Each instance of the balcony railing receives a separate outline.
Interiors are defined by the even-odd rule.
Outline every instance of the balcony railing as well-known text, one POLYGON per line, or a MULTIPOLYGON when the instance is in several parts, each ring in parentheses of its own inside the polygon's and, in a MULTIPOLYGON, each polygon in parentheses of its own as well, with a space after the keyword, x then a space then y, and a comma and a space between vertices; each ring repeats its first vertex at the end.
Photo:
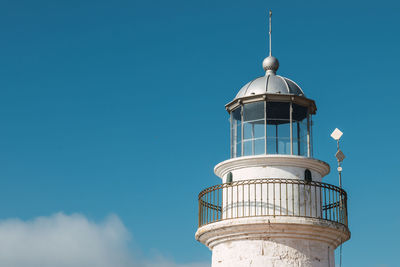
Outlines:
POLYGON ((221 184, 210 187, 200 192, 199 197, 199 227, 215 222, 227 219, 264 216, 283 216, 315 218, 340 223, 346 226, 348 225, 347 214, 347 195, 345 191, 333 185, 326 183, 293 179, 280 179, 271 178, 267 179, 254 179, 221 184))

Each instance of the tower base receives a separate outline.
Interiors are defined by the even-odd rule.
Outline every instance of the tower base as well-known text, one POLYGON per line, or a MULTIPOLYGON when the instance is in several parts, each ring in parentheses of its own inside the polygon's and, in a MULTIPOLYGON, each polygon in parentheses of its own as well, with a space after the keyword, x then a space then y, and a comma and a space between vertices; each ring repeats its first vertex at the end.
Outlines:
POLYGON ((245 218, 222 221, 203 226, 196 232, 196 238, 201 242, 207 245, 212 251, 212 267, 288 267, 292 266, 301 267, 335 267, 334 252, 336 247, 350 238, 350 233, 347 227, 341 224, 333 222, 311 218, 275 217, 268 218, 264 217, 245 218))

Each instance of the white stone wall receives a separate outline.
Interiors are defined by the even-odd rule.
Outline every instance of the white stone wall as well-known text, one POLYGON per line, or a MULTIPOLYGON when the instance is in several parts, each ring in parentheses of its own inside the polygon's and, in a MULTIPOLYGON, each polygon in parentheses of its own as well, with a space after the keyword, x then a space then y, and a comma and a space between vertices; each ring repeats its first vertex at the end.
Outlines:
POLYGON ((263 155, 257 156, 241 157, 227 160, 222 162, 215 166, 214 171, 217 176, 221 178, 224 183, 226 180, 228 173, 233 173, 233 181, 247 180, 252 179, 271 178, 294 179, 299 179, 303 180, 305 171, 307 168, 311 171, 313 181, 321 181, 323 177, 329 173, 330 169, 328 164, 322 161, 316 159, 298 156, 282 155, 263 155))
POLYGON ((268 240, 242 240, 226 242, 217 245, 213 248, 212 259, 212 267, 288 267, 292 266, 301 267, 334 267, 334 249, 327 244, 319 241, 298 239, 276 238, 268 240))
MULTIPOLYGON (((259 166, 257 167, 250 167, 238 169, 235 169, 231 171, 233 175, 233 181, 247 180, 251 179, 262 178, 272 178, 295 179, 304 179, 304 173, 307 168, 303 167, 279 166, 259 166)), ((322 178, 320 173, 316 172, 317 171, 310 170, 312 174, 313 181, 321 182, 322 178)), ((227 182, 226 181, 227 174, 222 178, 223 182, 227 182)))

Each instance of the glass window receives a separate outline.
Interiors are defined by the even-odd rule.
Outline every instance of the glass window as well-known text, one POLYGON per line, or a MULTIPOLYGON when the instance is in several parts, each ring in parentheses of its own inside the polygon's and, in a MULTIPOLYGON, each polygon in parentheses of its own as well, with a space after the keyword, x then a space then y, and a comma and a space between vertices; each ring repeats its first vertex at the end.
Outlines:
POLYGON ((290 154, 290 102, 268 102, 267 105, 267 150, 268 154, 290 154))
MULTIPOLYGON (((242 105, 231 112, 231 156, 235 157, 265 154, 288 154, 308 156, 308 130, 311 130, 311 126, 308 126, 308 107, 292 103, 292 116, 290 113, 290 102, 269 102, 259 101, 242 105), (292 117, 292 136, 291 135, 290 118, 292 117), (265 123, 265 111, 267 115, 266 126, 265 123), (267 144, 267 151, 265 151, 265 141, 267 144), (266 130, 267 136, 264 135, 266 130)), ((310 151, 312 155, 312 147, 310 144, 310 151)), ((310 139, 312 138, 310 132, 310 139)))
POLYGON ((232 136, 231 138, 233 151, 232 152, 232 157, 237 157, 241 156, 241 133, 242 135, 241 126, 242 128, 241 121, 241 107, 237 107, 234 111, 231 112, 231 118, 232 127, 231 132, 232 136))
POLYGON ((254 154, 256 155, 260 155, 265 154, 265 138, 259 138, 261 139, 257 139, 254 141, 255 145, 255 149, 254 154))
POLYGON ((258 102, 246 104, 244 106, 243 120, 246 122, 248 121, 252 121, 264 119, 264 102, 262 101, 263 102, 258 102))
POLYGON ((251 123, 247 123, 246 121, 244 124, 243 122, 243 127, 244 131, 243 129, 244 140, 248 140, 254 138, 253 134, 254 134, 253 124, 251 123))
POLYGON ((253 141, 251 140, 247 141, 244 141, 244 145, 243 147, 244 151, 243 152, 243 156, 248 156, 253 155, 253 141))
POLYGON ((293 154, 296 155, 307 156, 308 154, 308 139, 307 137, 308 133, 307 120, 308 112, 308 108, 304 106, 296 105, 298 104, 293 104, 293 115, 292 113, 293 121, 293 154))
POLYGON ((243 156, 256 155, 265 153, 265 121, 264 117, 265 111, 265 101, 256 102, 243 105, 243 156))

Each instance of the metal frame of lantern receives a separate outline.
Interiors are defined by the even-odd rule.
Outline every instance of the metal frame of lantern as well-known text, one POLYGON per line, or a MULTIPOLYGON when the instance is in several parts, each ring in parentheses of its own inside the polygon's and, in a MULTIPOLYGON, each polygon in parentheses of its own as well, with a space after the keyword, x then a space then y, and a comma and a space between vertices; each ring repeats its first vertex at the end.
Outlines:
MULTIPOLYGON (((312 142, 312 115, 316 114, 317 109, 314 101, 303 96, 276 94, 270 94, 263 94, 239 98, 227 104, 226 108, 230 115, 231 147, 231 158, 239 157, 249 155, 274 154, 285 154, 312 157, 313 153, 312 142), (278 134, 278 127, 276 127, 275 141, 276 153, 268 153, 268 140, 273 138, 267 134, 268 122, 279 119, 271 117, 267 115, 268 103, 289 103, 289 118, 287 122, 290 128, 290 153, 279 153, 278 144, 279 139, 278 134), (254 138, 254 137, 247 139, 244 136, 244 123, 248 123, 248 121, 244 121, 243 111, 246 104, 256 103, 260 103, 264 103, 264 117, 257 120, 261 121, 264 120, 264 134, 262 137, 254 138), (307 115, 303 119, 307 119, 307 151, 302 153, 300 148, 299 121, 297 121, 297 129, 298 133, 297 138, 293 138, 293 104, 303 108, 307 108, 307 115), (234 134, 236 126, 234 124, 233 113, 237 108, 241 108, 240 120, 241 124, 240 142, 241 148, 239 154, 237 145, 238 143, 237 137, 238 133, 234 134), (255 141, 264 139, 264 153, 255 153, 255 141), (244 143, 252 141, 252 153, 249 154, 245 152, 244 143), (294 150, 294 139, 297 143, 297 148, 294 150)), ((276 121, 276 125, 281 124, 276 121)), ((279 137, 281 142, 283 137, 279 137)), ((285 122, 280 123, 285 125, 285 122)), ((252 132, 254 135, 254 128, 252 132)))

